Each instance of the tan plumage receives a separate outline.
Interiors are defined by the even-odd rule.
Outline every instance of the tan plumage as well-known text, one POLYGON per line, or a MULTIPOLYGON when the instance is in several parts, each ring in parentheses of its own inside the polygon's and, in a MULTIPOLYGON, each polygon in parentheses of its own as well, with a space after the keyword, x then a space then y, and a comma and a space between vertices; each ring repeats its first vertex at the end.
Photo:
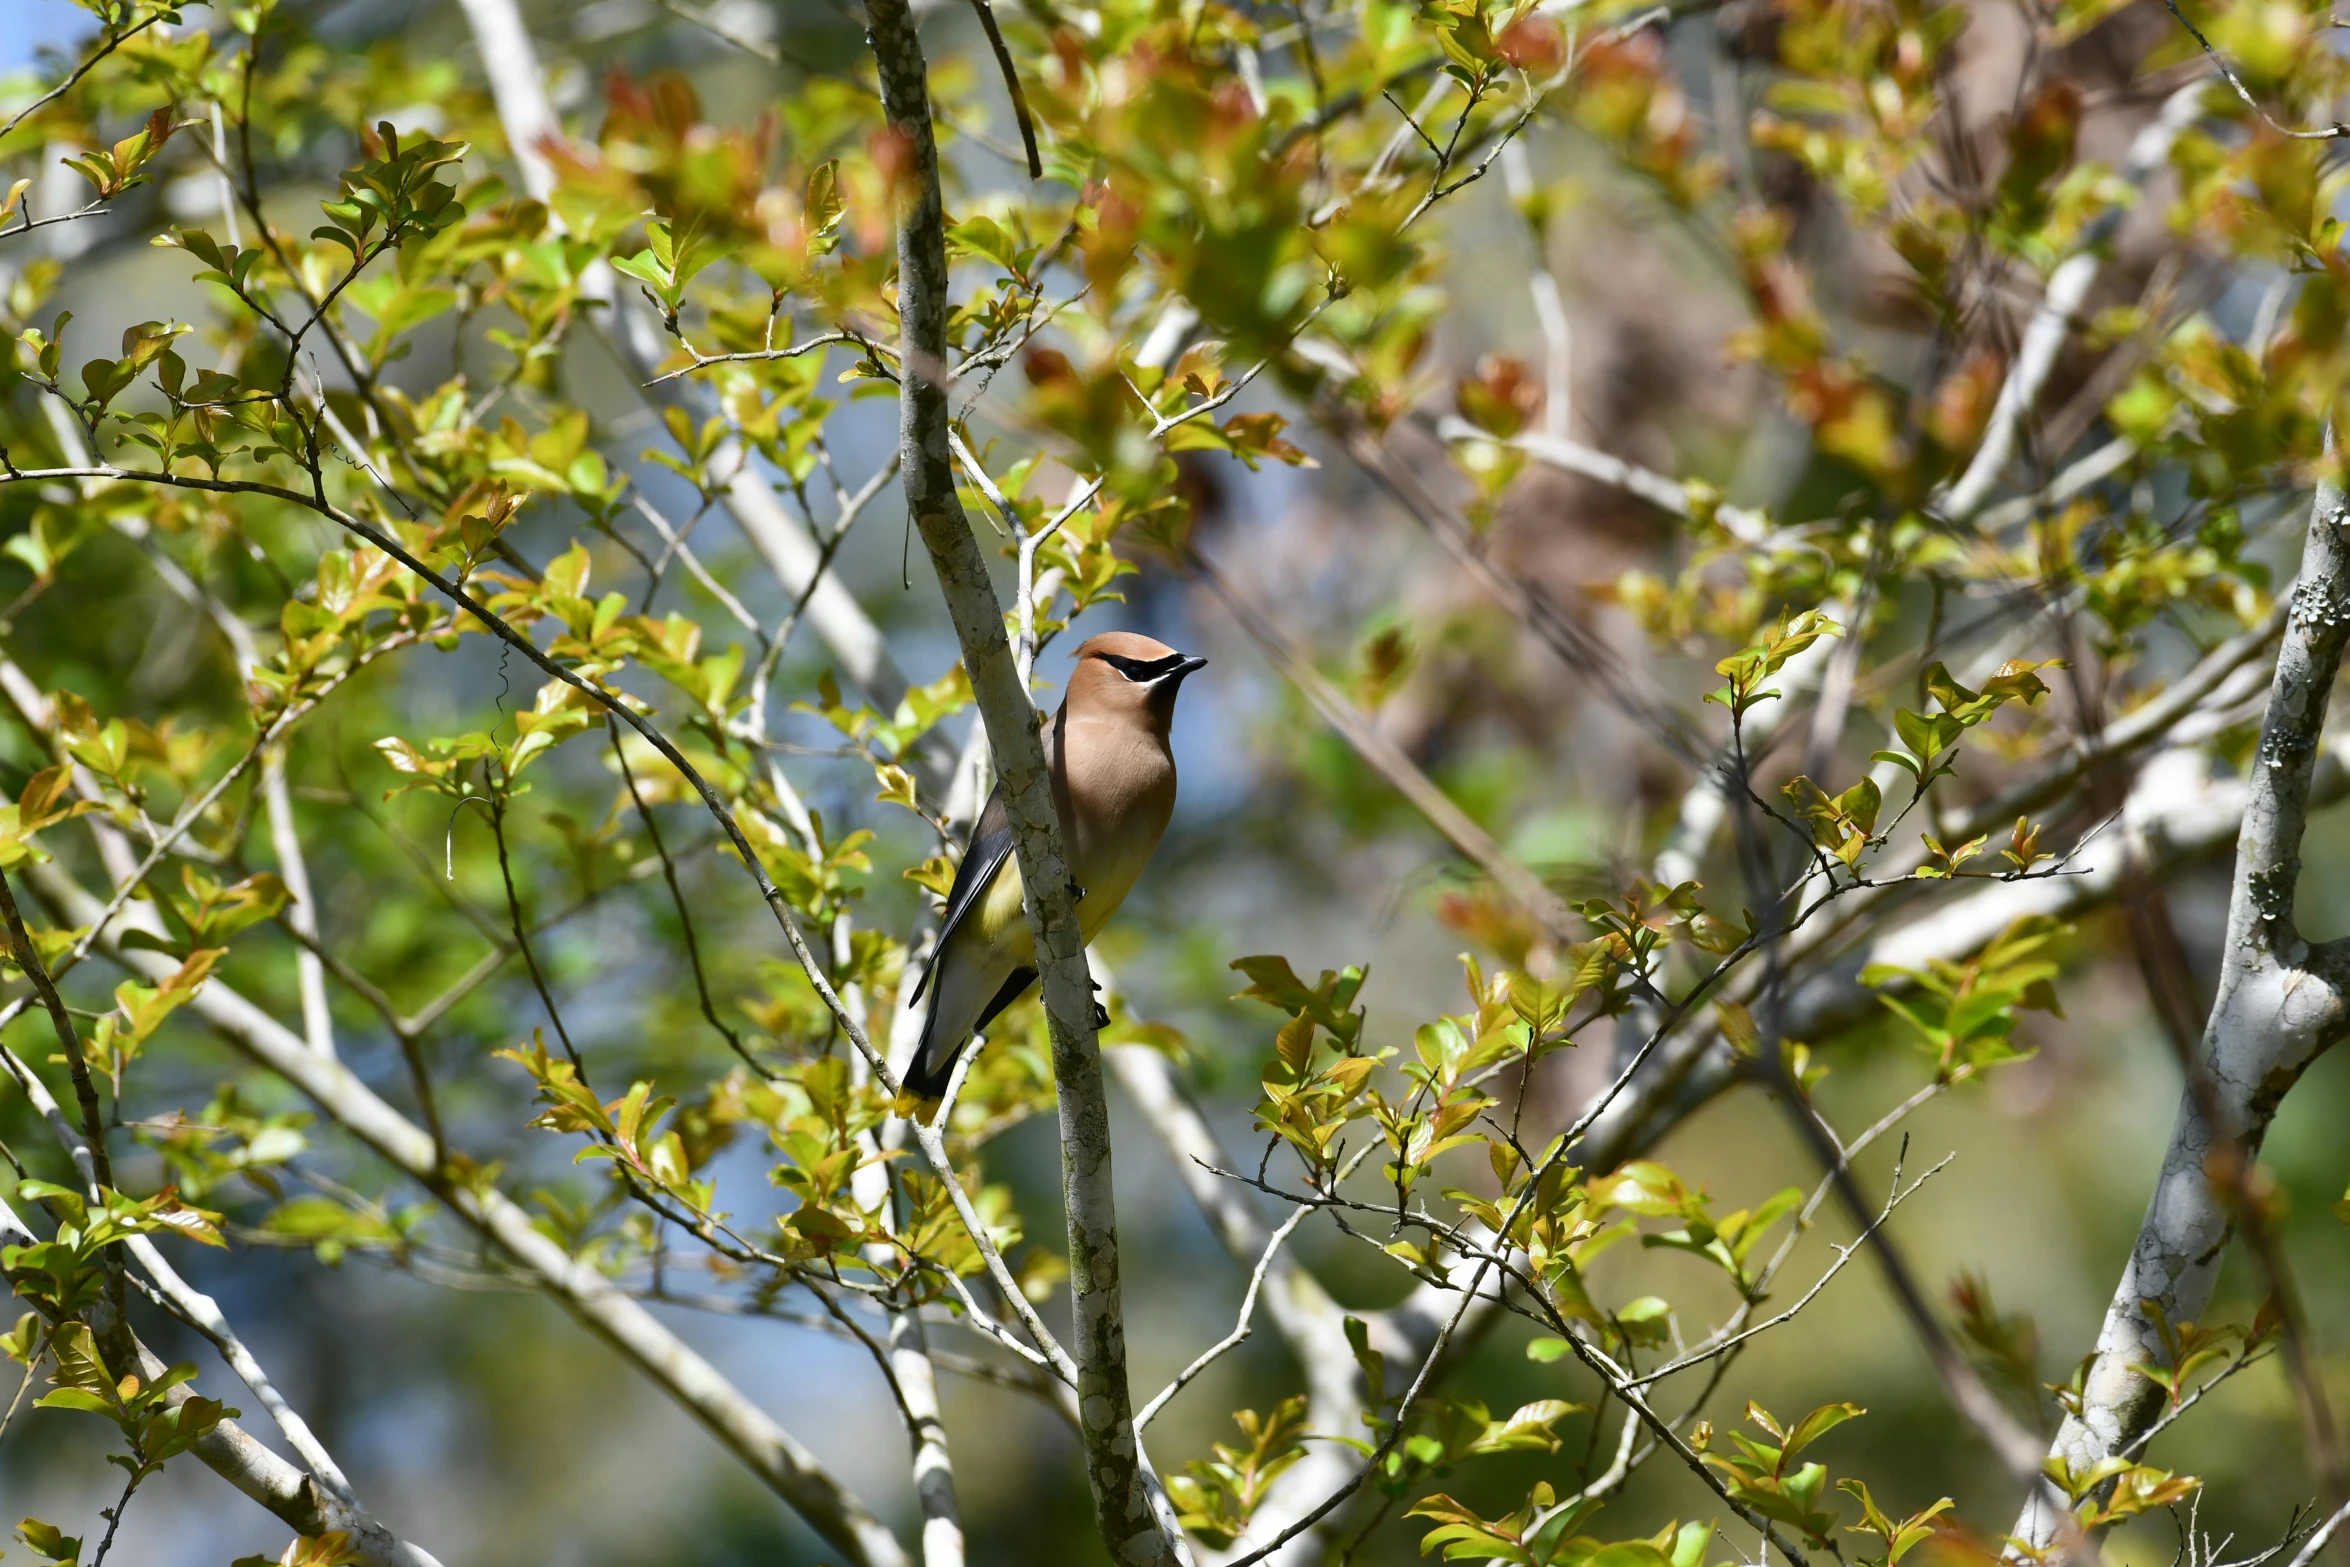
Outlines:
MULTIPOLYGON (((1074 884, 1083 892, 1077 906, 1081 934, 1089 944, 1131 890, 1162 836, 1175 804, 1177 781, 1169 736, 1176 696, 1184 677, 1205 663, 1139 634, 1112 632, 1093 637, 1079 648, 1061 708, 1042 738, 1074 884)), ((926 1098, 941 1094, 962 1047, 1038 979, 1008 814, 999 785, 980 814, 950 890, 939 941, 915 994, 935 990, 920 1042, 904 1076, 907 1087, 926 1098)))

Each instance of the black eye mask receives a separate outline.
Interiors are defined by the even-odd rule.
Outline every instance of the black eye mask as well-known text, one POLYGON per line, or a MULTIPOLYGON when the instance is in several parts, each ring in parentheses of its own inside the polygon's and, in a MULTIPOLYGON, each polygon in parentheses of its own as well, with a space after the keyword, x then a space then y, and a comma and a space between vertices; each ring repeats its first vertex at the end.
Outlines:
POLYGON ((1114 668, 1129 681, 1140 684, 1150 684, 1174 672, 1177 668, 1191 661, 1179 652, 1154 660, 1140 660, 1104 653, 1094 655, 1114 668))

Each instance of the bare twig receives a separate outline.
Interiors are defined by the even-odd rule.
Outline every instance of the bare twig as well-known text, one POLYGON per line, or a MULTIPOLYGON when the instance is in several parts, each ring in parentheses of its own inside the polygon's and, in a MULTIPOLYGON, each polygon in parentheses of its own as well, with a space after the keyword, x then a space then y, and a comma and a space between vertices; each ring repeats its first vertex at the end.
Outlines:
POLYGON ((2346 1522, 2350 1522, 2350 1502, 2346 1502, 2330 1515, 2325 1522, 2312 1534, 2292 1560, 2288 1567, 2312 1567, 2326 1546, 2346 1522))
POLYGON ((2227 82, 2241 102, 2274 131, 2288 139, 2311 140, 2328 140, 2350 135, 2350 127, 2340 123, 2314 130, 2291 127, 2279 121, 2260 105, 2228 61, 2203 33, 2184 14, 2173 0, 2165 0, 2166 8, 2193 37, 2200 48, 2227 82))
POLYGON ((1310 1210, 1298 1206, 1267 1240, 1265 1250, 1251 1276, 1233 1330, 1199 1355, 1136 1415, 1134 1425, 1138 1439, 1157 1414, 1188 1384, 1229 1351, 1247 1339, 1251 1331, 1251 1319, 1268 1270, 1278 1249, 1310 1210))
POLYGON ((1030 179, 1041 179, 1044 172, 1033 119, 1015 62, 1003 36, 990 0, 971 0, 1004 81, 1019 129, 1030 179))
MULTIPOLYGON (((1950 1155, 1926 1171, 1906 1189, 1897 1189, 1850 1245, 1835 1245, 1836 1259, 1801 1297, 1780 1313, 1704 1345, 1656 1369, 1631 1379, 1630 1386, 1644 1387, 1720 1356, 1763 1333, 1792 1320, 1815 1300, 1885 1222, 1902 1201, 1952 1162, 1956 1155, 1950 1155)), ((1852 1149, 1842 1151, 1839 1162, 1848 1168, 1852 1149)))
POLYGON ((732 363, 790 360, 843 343, 855 343, 870 350, 871 345, 862 337, 848 332, 837 331, 820 334, 808 340, 779 349, 748 350, 708 355, 700 354, 687 345, 686 351, 692 356, 689 364, 653 376, 641 384, 647 387, 657 387, 692 375, 710 366, 732 363))
POLYGON ((79 62, 69 74, 54 87, 39 96, 0 125, 0 141, 4 141, 20 124, 68 92, 126 42, 164 21, 172 12, 159 5, 143 18, 118 31, 109 29, 94 50, 79 62))
POLYGON ((656 816, 639 789, 622 744, 617 723, 607 719, 607 733, 628 794, 658 858, 679 922, 700 1005, 705 1019, 744 1063, 763 1077, 773 1080, 775 1073, 753 1055, 738 1033, 721 1019, 711 994, 689 905, 679 882, 675 865, 661 834, 656 816))

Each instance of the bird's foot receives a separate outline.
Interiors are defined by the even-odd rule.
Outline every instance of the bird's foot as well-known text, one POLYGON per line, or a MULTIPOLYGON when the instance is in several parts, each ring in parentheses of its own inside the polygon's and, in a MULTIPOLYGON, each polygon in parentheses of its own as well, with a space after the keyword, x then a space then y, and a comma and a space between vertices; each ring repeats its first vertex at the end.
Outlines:
POLYGON ((1096 1030, 1108 1027, 1111 1020, 1109 1011, 1097 1001, 1093 1008, 1093 1025, 1096 1030))
POLYGON ((1086 889, 1072 877, 1067 884, 1069 893, 1073 903, 1080 903, 1086 898, 1086 889))

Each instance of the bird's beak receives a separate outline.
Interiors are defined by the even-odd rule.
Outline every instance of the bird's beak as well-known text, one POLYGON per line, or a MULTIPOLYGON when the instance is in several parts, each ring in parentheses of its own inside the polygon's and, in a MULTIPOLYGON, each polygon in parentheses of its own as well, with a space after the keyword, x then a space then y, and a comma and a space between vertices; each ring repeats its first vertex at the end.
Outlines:
POLYGON ((1147 699, 1154 711, 1170 715, 1181 685, 1186 677, 1207 664, 1207 658, 1194 656, 1182 658, 1147 685, 1147 699))

